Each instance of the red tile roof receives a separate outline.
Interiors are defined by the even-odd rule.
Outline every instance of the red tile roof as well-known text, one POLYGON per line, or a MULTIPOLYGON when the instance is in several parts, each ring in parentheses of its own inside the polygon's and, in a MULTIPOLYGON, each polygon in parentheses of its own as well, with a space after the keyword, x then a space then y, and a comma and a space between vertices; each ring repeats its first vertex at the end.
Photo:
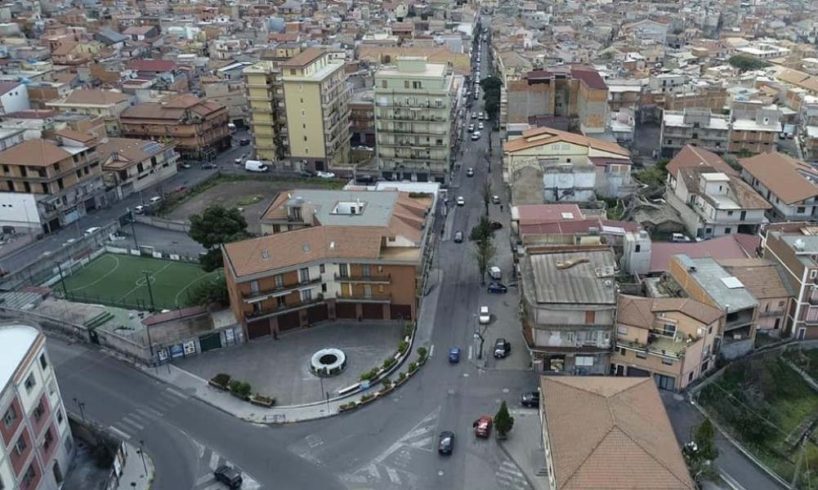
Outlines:
POLYGON ((132 70, 144 72, 152 72, 159 73, 173 71, 177 66, 175 62, 171 60, 151 59, 133 59, 128 62, 127 67, 132 70))
POLYGON ((549 223, 561 221, 567 221, 583 219, 583 215, 579 207, 575 204, 534 204, 532 205, 520 205, 516 207, 520 225, 525 225, 541 223, 549 223), (562 213, 570 213, 572 217, 564 217, 562 213))
POLYGON ((601 90, 607 90, 608 88, 606 84, 596 69, 586 66, 571 66, 571 75, 575 78, 581 80, 591 88, 601 90))
POLYGON ((650 273, 664 272, 668 270, 671 257, 678 254, 684 254, 692 258, 711 257, 716 260, 753 257, 760 239, 754 235, 734 234, 700 242, 685 242, 681 243, 669 242, 652 242, 651 247, 650 273))

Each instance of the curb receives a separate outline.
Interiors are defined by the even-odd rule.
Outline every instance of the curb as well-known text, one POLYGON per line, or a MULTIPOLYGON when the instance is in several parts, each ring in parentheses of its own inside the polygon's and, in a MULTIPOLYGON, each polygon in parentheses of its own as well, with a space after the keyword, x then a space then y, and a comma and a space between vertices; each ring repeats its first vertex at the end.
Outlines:
POLYGON ((517 462, 515 458, 513 458, 506 448, 504 443, 498 439, 497 444, 508 459, 513 462, 515 466, 519 469, 521 473, 524 477, 528 486, 532 489, 537 489, 539 486, 534 485, 527 472, 523 470, 517 462))

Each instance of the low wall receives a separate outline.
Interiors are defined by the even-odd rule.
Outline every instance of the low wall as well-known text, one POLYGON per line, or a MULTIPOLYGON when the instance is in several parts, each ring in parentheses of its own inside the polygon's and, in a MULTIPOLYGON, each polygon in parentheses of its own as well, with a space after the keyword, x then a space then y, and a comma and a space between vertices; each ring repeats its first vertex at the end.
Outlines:
POLYGON ((134 216, 135 222, 163 229, 188 233, 191 225, 185 221, 179 221, 166 219, 153 216, 136 215, 134 216))

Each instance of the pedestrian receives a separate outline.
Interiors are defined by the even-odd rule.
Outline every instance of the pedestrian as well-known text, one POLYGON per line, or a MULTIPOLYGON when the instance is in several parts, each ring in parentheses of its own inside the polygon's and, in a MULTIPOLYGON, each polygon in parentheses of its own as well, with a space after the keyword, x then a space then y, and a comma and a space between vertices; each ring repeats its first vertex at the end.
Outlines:
POLYGON ((503 204, 500 204, 500 209, 502 213, 504 207, 503 204))

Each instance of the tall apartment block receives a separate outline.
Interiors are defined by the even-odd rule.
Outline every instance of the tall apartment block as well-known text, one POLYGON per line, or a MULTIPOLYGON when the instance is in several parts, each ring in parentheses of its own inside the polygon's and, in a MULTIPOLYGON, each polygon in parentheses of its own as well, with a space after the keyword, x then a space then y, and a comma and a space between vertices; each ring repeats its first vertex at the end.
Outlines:
POLYGON ((38 329, 26 325, 2 325, 0 329, 0 419, 0 490, 56 490, 61 488, 73 451, 73 442, 67 418, 53 368, 46 350, 46 338, 38 329))
POLYGON ((286 114, 286 139, 289 143, 289 158, 301 165, 301 169, 324 171, 336 165, 348 163, 350 147, 349 124, 349 102, 351 98, 351 90, 347 84, 343 60, 331 52, 316 48, 309 48, 281 64, 286 114))
POLYGON ((271 60, 263 60, 244 69, 245 84, 247 89, 247 97, 250 113, 250 126, 256 152, 256 159, 270 161, 281 161, 289 155, 288 141, 286 135, 286 110, 284 100, 284 90, 279 63, 271 60))
POLYGON ((381 174, 386 179, 447 182, 447 173, 451 163, 451 146, 455 138, 452 132, 455 105, 453 99, 453 81, 452 72, 446 64, 428 63, 426 57, 403 57, 397 59, 396 65, 384 66, 375 73, 375 105, 376 155, 381 174))

